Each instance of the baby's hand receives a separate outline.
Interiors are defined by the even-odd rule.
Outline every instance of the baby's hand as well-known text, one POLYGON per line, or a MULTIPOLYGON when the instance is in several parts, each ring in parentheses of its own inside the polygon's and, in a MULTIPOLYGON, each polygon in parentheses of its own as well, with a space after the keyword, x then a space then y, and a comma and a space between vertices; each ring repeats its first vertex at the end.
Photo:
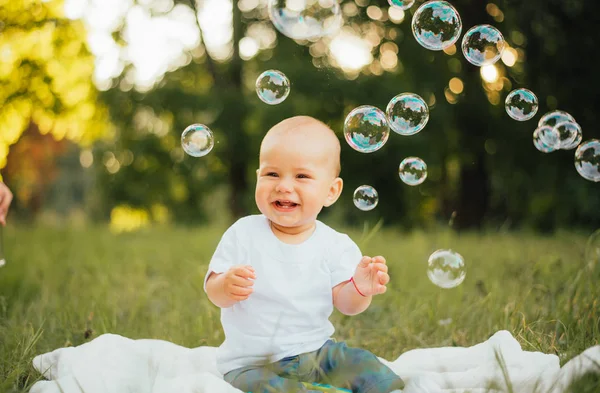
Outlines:
POLYGON ((386 286, 390 279, 388 273, 388 269, 385 258, 381 256, 373 257, 364 256, 357 267, 353 279, 361 294, 365 296, 370 296, 385 293, 387 289, 386 286))
POLYGON ((256 277, 253 267, 249 265, 238 265, 232 267, 226 272, 224 273, 223 282, 223 289, 227 298, 236 301, 246 300, 253 291, 253 281, 256 277))

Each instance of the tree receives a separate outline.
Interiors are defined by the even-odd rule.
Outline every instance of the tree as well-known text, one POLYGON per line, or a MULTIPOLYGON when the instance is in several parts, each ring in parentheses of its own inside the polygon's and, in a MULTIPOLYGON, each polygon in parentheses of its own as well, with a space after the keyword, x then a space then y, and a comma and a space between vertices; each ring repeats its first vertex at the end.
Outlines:
MULTIPOLYGON (((97 104, 97 93, 92 81, 94 60, 85 44, 85 32, 81 23, 63 18, 63 1, 42 2, 30 0, 12 1, 0 1, 0 19, 3 27, 0 37, 0 51, 3 57, 0 66, 0 169, 6 165, 9 146, 19 142, 21 136, 27 130, 44 135, 51 135, 56 142, 64 138, 86 145, 111 132, 105 107, 97 104)), ((44 148, 31 145, 33 134, 21 150, 44 148)), ((24 174, 15 169, 9 175, 16 178, 24 174)), ((35 161, 36 156, 19 158, 35 161)), ((20 189, 15 189, 17 197, 21 194, 20 189)), ((14 186, 18 187, 19 181, 14 186)))
MULTIPOLYGON (((267 16, 265 1, 250 4, 235 1, 232 8, 233 32, 229 57, 213 57, 202 38, 187 64, 164 75, 150 91, 137 91, 126 84, 127 75, 118 76, 103 97, 118 128, 118 138, 97 152, 98 158, 130 152, 143 163, 103 169, 110 203, 129 203, 143 207, 161 201, 174 211, 177 218, 197 220, 207 208, 201 201, 215 188, 227 182, 231 215, 237 217, 253 209, 251 185, 257 162, 258 145, 266 130, 285 117, 301 114, 312 115, 328 123, 342 140, 342 172, 346 187, 340 202, 333 209, 350 222, 384 216, 387 222, 409 226, 453 218, 458 229, 509 222, 547 228, 581 222, 596 226, 600 220, 599 197, 592 184, 579 178, 573 168, 572 151, 544 155, 536 150, 530 141, 537 119, 520 123, 509 118, 503 109, 504 96, 515 87, 527 87, 539 94, 541 112, 557 107, 557 97, 564 97, 567 110, 576 100, 569 90, 571 86, 583 86, 580 78, 597 79, 591 67, 579 66, 577 75, 567 70, 576 52, 594 53, 591 40, 575 40, 577 35, 593 36, 592 28, 576 30, 573 20, 584 11, 592 16, 597 5, 578 2, 549 5, 534 0, 525 7, 512 2, 482 3, 472 0, 457 0, 453 3, 463 18, 463 33, 475 24, 494 23, 504 34, 515 62, 496 63, 497 80, 483 81, 479 68, 465 62, 459 44, 444 51, 430 52, 415 42, 410 27, 411 18, 421 1, 403 14, 389 14, 387 0, 342 1, 345 18, 344 34, 360 37, 368 43, 371 58, 361 70, 349 67, 345 59, 334 54, 331 36, 315 41, 295 41, 276 32, 267 16), (369 104, 384 109, 391 98, 404 91, 421 95, 430 106, 431 116, 426 129, 408 138, 393 133, 384 149, 367 155, 352 151, 343 140, 343 118, 358 105, 369 104), (272 68, 282 70, 292 82, 292 92, 286 101, 274 107, 261 103, 254 91, 254 80, 262 71, 272 68), (200 160, 184 156, 178 144, 180 133, 189 123, 205 123, 213 129, 217 142, 213 152, 200 160), (427 181, 419 187, 409 187, 398 180, 397 166, 406 156, 419 156, 427 162, 429 173, 427 181), (352 190, 362 184, 370 184, 380 192, 379 208, 367 214, 352 208, 352 190), (147 117, 169 125, 159 133, 138 130, 135 119, 147 117), (238 49, 247 37, 260 47, 255 54, 243 56, 238 49), (557 62, 538 51, 546 44, 565 54, 557 62), (550 93, 548 80, 554 79, 555 91, 550 93), (564 25, 556 25, 557 13, 564 19, 564 25), (548 19, 553 27, 541 28, 548 19)), ((578 97, 591 104, 597 99, 587 89, 577 88, 578 97)), ((197 4, 182 0, 177 4, 194 10, 197 4)), ((590 123, 589 109, 581 118, 590 123)), ((200 22, 197 31, 205 33, 200 22)))

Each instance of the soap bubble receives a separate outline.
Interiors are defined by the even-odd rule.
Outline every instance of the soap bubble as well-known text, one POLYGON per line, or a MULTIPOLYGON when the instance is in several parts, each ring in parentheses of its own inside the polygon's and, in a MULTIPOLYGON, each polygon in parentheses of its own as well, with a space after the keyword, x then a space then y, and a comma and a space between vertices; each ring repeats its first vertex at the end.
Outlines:
POLYGON ((413 34, 418 43, 427 49, 434 50, 442 50, 451 46, 458 40, 462 31, 462 21, 456 9, 449 3, 445 1, 430 1, 421 5, 414 14, 411 25, 413 34))
POLYGON ((331 34, 339 30, 343 23, 341 8, 337 0, 269 0, 268 5, 268 10, 269 16, 274 26, 283 34, 293 39, 304 40, 314 40, 331 34))
POLYGON ((464 259, 461 255, 451 250, 437 250, 429 257, 427 274, 432 283, 441 288, 453 288, 459 285, 464 281, 466 274, 464 259))
POLYGON ((534 93, 527 89, 515 89, 506 97, 505 104, 506 111, 510 117, 518 121, 524 121, 529 120, 534 117, 538 109, 538 99, 534 93))
POLYGON ((354 203, 357 208, 363 211, 369 211, 373 209, 377 206, 378 202, 378 194, 376 190, 372 186, 366 185, 361 185, 354 191, 353 198, 354 203))
POLYGON ((475 26, 468 30, 465 34, 462 41, 462 51, 465 58, 472 64, 479 66, 491 65, 495 63, 499 60, 506 45, 502 34, 498 29, 490 25, 485 24, 475 26))
POLYGON ((560 136, 560 148, 563 149, 568 150, 571 145, 576 143, 578 144, 570 148, 573 148, 578 145, 581 141, 582 135, 582 131, 580 126, 576 122, 570 121, 564 121, 555 125, 553 129, 557 130, 560 136), (579 142, 576 141, 580 138, 579 142))
POLYGON ((545 153, 549 153, 559 149, 560 145, 560 135, 557 130, 552 127, 548 126, 543 126, 536 129, 533 134, 533 142, 535 147, 540 151, 545 153))
POLYGON ((212 131, 206 126, 202 124, 194 124, 187 127, 183 132, 181 136, 181 142, 183 150, 189 155, 195 157, 201 157, 207 155, 212 149, 214 145, 214 139, 212 131))
MULTIPOLYGON (((564 150, 570 150, 576 148, 582 141, 582 132, 581 127, 577 127, 576 130, 576 136, 574 140, 570 143, 569 144, 561 145, 560 148, 564 150)), ((556 127, 557 129, 560 125, 560 124, 556 127)))
POLYGON ((404 10, 411 8, 414 4, 416 0, 388 0, 388 1, 391 6, 398 7, 404 10))
POLYGON ((585 255, 585 262, 589 264, 589 266, 593 267, 600 264, 600 229, 598 229, 590 236, 587 242, 584 257, 585 255))
POLYGON ((596 139, 592 139, 580 144, 575 153, 575 166, 578 173, 585 179, 595 182, 600 182, 600 140, 596 139))
POLYGON ((260 74, 256 81, 256 91, 259 98, 264 102, 270 105, 275 105, 284 101, 290 93, 290 81, 283 73, 277 70, 268 70, 260 74))
POLYGON ((538 127, 549 126, 553 127, 562 122, 568 121, 575 122, 575 119, 568 113, 560 110, 556 110, 547 113, 541 117, 538 123, 538 127))
POLYGON ((373 106, 363 105, 352 110, 347 116, 344 123, 344 135, 347 142, 353 149, 363 153, 370 153, 379 150, 388 140, 390 130, 385 113, 379 109, 373 106))
POLYGON ((420 158, 416 157, 407 157, 400 163, 399 168, 399 175, 402 181, 408 185, 413 186, 419 185, 424 182, 427 177, 427 166, 424 161, 420 158))
POLYGON ((390 128, 398 134, 407 136, 415 134, 422 130, 428 122, 429 116, 429 110, 427 105, 421 97, 412 93, 404 93, 394 97, 387 106, 386 112, 390 128))

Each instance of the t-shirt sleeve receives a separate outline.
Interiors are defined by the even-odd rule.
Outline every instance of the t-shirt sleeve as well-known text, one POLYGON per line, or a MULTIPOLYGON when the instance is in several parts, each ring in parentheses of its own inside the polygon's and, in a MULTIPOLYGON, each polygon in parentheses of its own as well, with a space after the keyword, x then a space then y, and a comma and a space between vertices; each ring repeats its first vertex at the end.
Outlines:
POLYGON ((338 247, 334 247, 335 251, 330 255, 331 283, 332 288, 341 283, 350 280, 354 274, 357 266, 362 258, 362 254, 357 244, 347 235, 344 235, 338 243, 338 247))
POLYGON ((218 273, 223 273, 229 270, 233 266, 238 264, 237 260, 239 255, 238 248, 238 243, 234 226, 232 226, 224 233, 210 261, 207 272, 204 279, 204 283, 203 288, 206 293, 206 284, 211 272, 218 273))

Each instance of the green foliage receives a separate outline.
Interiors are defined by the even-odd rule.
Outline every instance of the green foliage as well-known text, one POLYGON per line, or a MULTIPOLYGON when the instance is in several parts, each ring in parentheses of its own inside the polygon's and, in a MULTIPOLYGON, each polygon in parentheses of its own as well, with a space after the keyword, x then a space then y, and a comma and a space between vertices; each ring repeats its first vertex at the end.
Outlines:
MULTIPOLYGON (((386 359, 396 359, 401 353, 414 348, 445 346, 470 346, 485 340, 497 330, 509 330, 526 350, 557 354, 563 363, 587 348, 600 343, 598 312, 600 265, 589 266, 582 258, 587 237, 571 233, 560 233, 550 238, 523 232, 515 234, 488 233, 484 235, 473 233, 458 235, 447 230, 405 233, 394 230, 369 229, 365 224, 364 232, 351 227, 349 233, 367 255, 384 255, 389 265, 391 280, 387 293, 375 298, 367 311, 357 316, 349 317, 336 312, 332 316, 337 338, 367 349, 386 359), (466 281, 455 289, 445 290, 433 286, 426 276, 426 259, 438 248, 452 248, 464 256, 467 268, 466 281)), ((64 346, 79 345, 104 333, 118 334, 131 338, 154 338, 167 340, 189 347, 205 345, 218 346, 223 340, 218 308, 210 303, 203 292, 202 284, 209 260, 226 226, 197 228, 162 227, 131 234, 113 235, 104 226, 85 230, 62 228, 8 228, 5 234, 7 264, 0 272, 0 391, 25 392, 39 376, 31 366, 33 356, 64 346), (37 247, 19 247, 23 239, 37 247)))
MULTIPOLYGON (((393 44, 398 50, 398 66, 374 74, 370 65, 359 75, 345 73, 332 65, 330 59, 313 48, 320 44, 299 43, 278 34, 275 47, 264 50, 250 60, 242 62, 237 51, 224 63, 216 63, 204 51, 186 66, 166 75, 156 88, 143 94, 122 85, 123 76, 102 96, 119 131, 113 143, 96 146, 97 163, 107 153, 132 152, 136 160, 116 172, 100 164, 99 192, 105 196, 106 208, 122 203, 145 208, 157 203, 166 205, 178 220, 199 222, 211 208, 204 202, 213 189, 226 185, 230 194, 228 205, 234 217, 254 210, 253 189, 258 149, 262 135, 274 124, 286 117, 302 114, 315 116, 329 124, 342 140, 342 177, 346 180, 340 217, 352 224, 366 216, 352 206, 352 190, 363 183, 375 186, 381 198, 377 209, 367 214, 374 219, 385 217, 387 224, 399 224, 405 227, 425 226, 454 217, 455 228, 482 227, 487 225, 528 226, 547 231, 566 226, 600 226, 600 195, 597 185, 581 178, 573 167, 573 151, 561 151, 550 154, 539 153, 532 144, 532 134, 540 115, 554 108, 569 110, 584 128, 584 140, 598 136, 593 111, 597 97, 591 87, 599 77, 593 66, 599 55, 594 42, 598 5, 592 2, 531 1, 524 5, 506 0, 490 5, 473 0, 457 0, 453 3, 461 15, 465 31, 474 24, 490 23, 501 29, 509 45, 518 51, 519 60, 511 69, 498 62, 501 86, 482 83, 479 70, 464 59, 459 47, 453 55, 425 50, 413 39, 409 21, 419 3, 406 13, 404 21, 396 24, 389 20, 371 20, 367 15, 368 4, 387 9, 386 0, 360 2, 356 15, 345 18, 348 26, 364 36, 375 31, 380 41, 373 49, 374 61, 380 64, 381 54, 393 44), (401 92, 419 93, 430 105, 431 117, 425 130, 408 138, 393 133, 384 149, 368 155, 353 151, 343 140, 343 119, 357 105, 369 104, 384 109, 390 99, 401 92), (261 102, 254 91, 254 80, 262 71, 272 68, 283 71, 292 82, 291 94, 284 103, 272 107, 261 102), (212 153, 198 160, 184 155, 177 143, 183 128, 192 123, 207 123, 215 133, 216 144, 212 153), (538 115, 527 123, 510 120, 503 107, 504 96, 515 87, 528 87, 541 99, 538 115), (429 172, 426 183, 413 188, 401 183, 397 171, 400 161, 409 155, 424 158, 429 172), (464 85, 463 93, 449 93, 448 82, 458 77, 464 85), (163 128, 158 131, 142 119, 163 119, 163 128), (579 23, 583 15, 592 19, 579 23)), ((234 6, 234 46, 257 23, 269 23, 263 6, 244 13, 234 6)))
POLYGON ((51 134, 57 141, 64 138, 86 144, 110 133, 106 108, 97 102, 97 92, 92 82, 94 59, 85 44, 85 30, 82 22, 68 20, 64 15, 64 1, 58 0, 41 2, 26 0, 1 0, 0 5, 0 47, 3 53, 0 74, 0 167, 5 167, 9 147, 17 141, 25 131, 31 128, 38 128, 44 134, 51 134))

